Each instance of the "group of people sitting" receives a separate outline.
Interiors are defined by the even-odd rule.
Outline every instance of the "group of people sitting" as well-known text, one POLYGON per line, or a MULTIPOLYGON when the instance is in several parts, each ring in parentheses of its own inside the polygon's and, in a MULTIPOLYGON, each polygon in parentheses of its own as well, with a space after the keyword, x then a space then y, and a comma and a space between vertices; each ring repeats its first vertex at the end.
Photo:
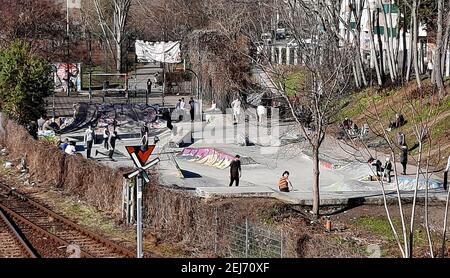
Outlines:
POLYGON ((357 124, 350 119, 346 117, 343 122, 342 121, 341 127, 345 133, 345 135, 349 136, 352 138, 356 138, 358 137, 362 139, 366 138, 369 132, 369 125, 366 123, 364 124, 362 129, 359 128, 357 124))
POLYGON ((399 128, 405 125, 406 123, 406 122, 403 115, 398 113, 396 113, 394 121, 391 121, 389 125, 389 129, 399 128))

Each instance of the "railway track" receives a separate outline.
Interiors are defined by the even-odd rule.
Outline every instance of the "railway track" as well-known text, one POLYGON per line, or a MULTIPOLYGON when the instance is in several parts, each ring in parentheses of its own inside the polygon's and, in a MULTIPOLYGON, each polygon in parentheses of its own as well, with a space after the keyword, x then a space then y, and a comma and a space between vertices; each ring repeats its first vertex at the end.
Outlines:
POLYGON ((39 256, 36 253, 32 248, 26 238, 22 235, 20 231, 8 217, 0 209, 0 258, 35 258, 39 256))
POLYGON ((91 232, 77 224, 59 215, 28 197, 3 184, 0 184, 0 211, 13 221, 16 225, 29 240, 36 251, 38 256, 45 257, 63 257, 108 258, 135 257, 134 252, 123 247, 97 234, 91 232))

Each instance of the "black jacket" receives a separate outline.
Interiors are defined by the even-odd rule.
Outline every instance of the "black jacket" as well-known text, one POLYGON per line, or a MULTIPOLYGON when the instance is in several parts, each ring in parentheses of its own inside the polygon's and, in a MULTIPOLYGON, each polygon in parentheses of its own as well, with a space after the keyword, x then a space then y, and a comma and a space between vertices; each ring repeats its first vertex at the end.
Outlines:
POLYGON ((408 159, 408 151, 405 147, 405 149, 402 149, 402 152, 400 156, 400 163, 402 164, 406 164, 408 159))
POLYGON ((240 160, 235 160, 231 162, 230 167, 230 175, 235 178, 239 178, 239 173, 241 170, 241 164, 240 160))

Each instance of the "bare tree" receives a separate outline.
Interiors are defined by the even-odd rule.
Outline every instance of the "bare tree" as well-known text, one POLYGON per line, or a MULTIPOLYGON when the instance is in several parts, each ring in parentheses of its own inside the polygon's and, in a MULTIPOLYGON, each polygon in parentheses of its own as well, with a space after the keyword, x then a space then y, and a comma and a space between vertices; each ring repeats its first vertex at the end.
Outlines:
MULTIPOLYGON (((255 63, 260 70, 260 80, 262 80, 272 88, 272 92, 284 99, 294 120, 309 144, 312 152, 313 167, 312 172, 313 180, 312 187, 313 207, 312 211, 315 217, 319 217, 320 199, 320 181, 319 158, 320 148, 325 138, 332 117, 339 108, 334 105, 336 100, 342 97, 348 90, 352 74, 351 45, 342 46, 336 32, 326 32, 330 28, 338 29, 339 20, 329 21, 317 13, 325 3, 319 0, 311 4, 311 1, 287 1, 288 5, 272 7, 279 11, 280 19, 286 24, 296 46, 294 55, 301 60, 301 64, 297 69, 303 73, 304 79, 302 88, 290 88, 286 83, 288 76, 293 71, 290 66, 279 64, 271 58, 273 52, 270 47, 260 52, 264 59, 255 59, 255 63), (307 109, 312 116, 311 129, 306 126, 299 111, 301 106, 307 109)), ((253 43, 260 39, 252 37, 253 43)))
POLYGON ((112 1, 93 0, 95 9, 104 39, 105 39, 111 52, 114 52, 112 44, 114 42, 115 49, 116 71, 120 72, 122 68, 122 57, 123 43, 127 35, 127 26, 130 8, 132 4, 133 0, 110 0, 112 1))

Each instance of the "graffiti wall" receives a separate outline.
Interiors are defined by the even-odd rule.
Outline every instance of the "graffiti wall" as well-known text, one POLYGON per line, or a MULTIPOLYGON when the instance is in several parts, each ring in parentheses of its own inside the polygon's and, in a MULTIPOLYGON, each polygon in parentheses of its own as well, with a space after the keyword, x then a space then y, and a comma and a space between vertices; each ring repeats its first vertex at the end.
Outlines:
POLYGON ((234 157, 226 153, 217 150, 213 148, 186 148, 181 152, 180 157, 188 160, 194 162, 222 169, 228 168, 234 158, 234 157))
POLYGON ((80 93, 82 87, 81 78, 81 63, 74 64, 76 63, 55 63, 52 65, 53 69, 53 77, 55 86, 55 90, 60 91, 67 91, 68 74, 69 76, 69 83, 71 90, 75 90, 80 93))

